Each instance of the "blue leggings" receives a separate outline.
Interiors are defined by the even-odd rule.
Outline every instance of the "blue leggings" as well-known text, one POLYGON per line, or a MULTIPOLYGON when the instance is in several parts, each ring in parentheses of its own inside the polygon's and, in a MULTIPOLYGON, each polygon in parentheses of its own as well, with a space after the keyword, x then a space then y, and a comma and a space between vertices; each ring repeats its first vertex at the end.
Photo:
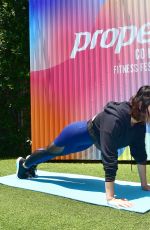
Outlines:
POLYGON ((90 136, 87 127, 87 121, 83 121, 79 122, 75 122, 65 127, 59 135, 54 141, 54 144, 59 147, 64 147, 64 149, 61 155, 66 155, 68 154, 82 151, 88 148, 92 145, 94 144, 94 142, 90 136))
POLYGON ((42 163, 46 161, 54 158, 57 156, 62 156, 77 152, 82 151, 88 148, 92 145, 94 144, 94 142, 89 134, 87 125, 87 121, 84 121, 80 122, 75 122, 65 127, 59 135, 54 141, 54 145, 57 147, 62 147, 61 150, 52 152, 52 148, 51 145, 44 149, 39 149, 32 154, 30 156, 25 162, 26 167, 31 167, 34 165, 42 163))

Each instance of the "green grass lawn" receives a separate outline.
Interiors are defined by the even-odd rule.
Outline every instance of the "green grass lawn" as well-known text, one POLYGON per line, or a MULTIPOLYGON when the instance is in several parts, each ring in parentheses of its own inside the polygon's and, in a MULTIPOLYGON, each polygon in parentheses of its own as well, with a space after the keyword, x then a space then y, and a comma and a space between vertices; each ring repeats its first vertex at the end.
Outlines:
MULTIPOLYGON (((32 191, 0 185, 0 229, 5 230, 30 230, 34 229, 45 230, 99 230, 97 229, 106 230, 150 230, 150 212, 143 214, 134 213, 126 211, 114 209, 107 207, 98 206, 80 202, 60 197, 32 191)), ((65 163, 46 163, 40 165, 39 168, 43 170, 57 172, 73 173, 103 177, 104 175, 102 164, 65 163)), ((133 171, 130 170, 130 165, 124 165, 120 164, 119 167, 117 179, 122 180, 135 181, 139 181, 136 166, 133 166, 133 171)), ((15 172, 15 160, 0 160, 0 176, 11 174, 15 172)), ((148 167, 149 181, 150 183, 150 164, 148 167)))

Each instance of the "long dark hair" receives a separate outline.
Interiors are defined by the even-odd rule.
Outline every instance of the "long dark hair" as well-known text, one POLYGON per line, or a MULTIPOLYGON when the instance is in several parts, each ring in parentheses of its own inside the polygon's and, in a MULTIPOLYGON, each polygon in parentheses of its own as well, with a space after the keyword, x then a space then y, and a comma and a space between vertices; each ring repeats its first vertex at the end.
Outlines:
POLYGON ((146 118, 146 113, 148 113, 150 115, 148 111, 148 107, 150 104, 150 85, 145 85, 147 86, 142 86, 137 92, 135 96, 133 96, 130 100, 132 108, 131 111, 131 115, 135 120, 144 122, 146 118))

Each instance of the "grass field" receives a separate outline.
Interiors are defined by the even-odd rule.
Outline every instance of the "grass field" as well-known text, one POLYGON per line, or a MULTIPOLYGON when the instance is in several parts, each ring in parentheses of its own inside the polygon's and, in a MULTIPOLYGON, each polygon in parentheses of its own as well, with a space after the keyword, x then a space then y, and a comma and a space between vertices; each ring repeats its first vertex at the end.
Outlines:
MULTIPOLYGON (((107 207, 103 207, 84 203, 56 196, 11 187, 0 185, 0 229, 5 230, 44 230, 120 230, 150 230, 150 212, 145 214, 141 214, 118 210, 107 207)), ((39 169, 56 172, 72 173, 104 177, 103 169, 101 164, 65 163, 46 163, 40 165, 39 169)), ((121 165, 119 167, 117 179, 131 181, 139 181, 136 166, 133 166, 133 170, 131 173, 130 165, 121 165)), ((11 174, 15 172, 15 160, 0 160, 0 176, 11 174)), ((150 164, 148 167, 148 179, 150 183, 150 164)))

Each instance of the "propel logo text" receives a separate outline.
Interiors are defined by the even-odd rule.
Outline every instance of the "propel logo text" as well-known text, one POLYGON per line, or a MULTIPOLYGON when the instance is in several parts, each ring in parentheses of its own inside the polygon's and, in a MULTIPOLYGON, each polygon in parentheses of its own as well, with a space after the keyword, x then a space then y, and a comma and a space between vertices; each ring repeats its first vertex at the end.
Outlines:
POLYGON ((142 25, 139 29, 134 25, 127 26, 116 28, 112 28, 105 30, 107 31, 100 30, 96 30, 93 35, 89 32, 82 32, 76 33, 76 36, 73 49, 70 56, 71 58, 75 58, 77 53, 85 50, 89 47, 90 49, 94 49, 97 44, 99 38, 100 40, 100 44, 99 44, 101 48, 109 48, 114 46, 115 44, 115 54, 119 54, 122 48, 123 47, 131 45, 135 40, 139 43, 141 44, 150 43, 150 24, 149 22, 147 23, 142 25), (83 41, 82 39, 84 39, 84 44, 81 47, 81 40, 83 41), (108 43, 108 37, 110 37, 111 35, 111 40, 110 38, 108 43))

